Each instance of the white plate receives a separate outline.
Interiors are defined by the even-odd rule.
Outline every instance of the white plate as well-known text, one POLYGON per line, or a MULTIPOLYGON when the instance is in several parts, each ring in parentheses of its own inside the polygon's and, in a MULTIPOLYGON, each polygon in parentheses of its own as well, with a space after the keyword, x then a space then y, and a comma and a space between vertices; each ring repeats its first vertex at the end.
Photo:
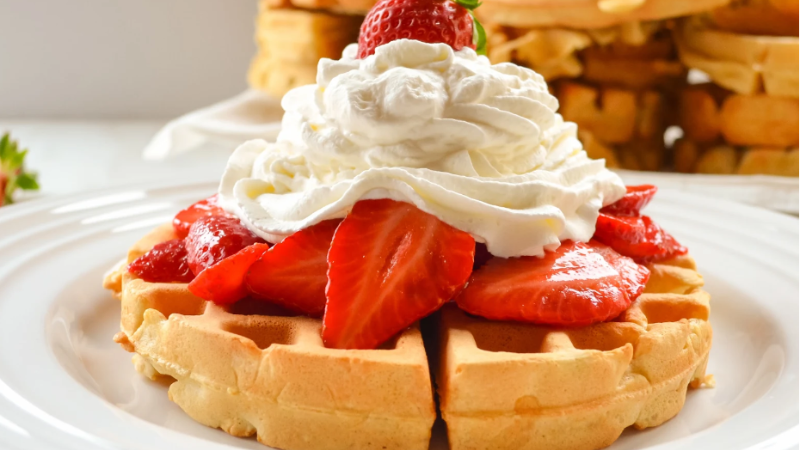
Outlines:
MULTIPOLYGON (((142 449, 146 450, 264 448, 253 439, 239 439, 197 424, 167 399, 166 386, 145 380, 134 371, 128 355, 110 340, 118 329, 119 305, 100 285, 103 273, 122 257, 129 245, 151 228, 170 219, 178 209, 216 190, 214 183, 167 187, 145 186, 33 202, 0 209, 0 448, 27 450, 68 449, 142 449)), ((717 380, 717 388, 690 392, 683 412, 663 426, 641 432, 627 431, 611 449, 786 449, 798 444, 798 220, 746 206, 663 191, 648 211, 693 251, 712 295, 712 320, 715 335, 709 368, 717 380)), ((443 432, 436 430, 433 448, 445 449, 443 432)))

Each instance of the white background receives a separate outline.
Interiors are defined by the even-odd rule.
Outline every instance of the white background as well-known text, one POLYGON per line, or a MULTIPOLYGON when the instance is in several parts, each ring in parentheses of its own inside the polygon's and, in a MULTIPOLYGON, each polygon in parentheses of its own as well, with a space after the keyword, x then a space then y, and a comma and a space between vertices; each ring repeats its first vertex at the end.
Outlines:
POLYGON ((167 119, 237 94, 246 88, 246 70, 255 50, 253 39, 257 0, 0 0, 0 118, 167 119))

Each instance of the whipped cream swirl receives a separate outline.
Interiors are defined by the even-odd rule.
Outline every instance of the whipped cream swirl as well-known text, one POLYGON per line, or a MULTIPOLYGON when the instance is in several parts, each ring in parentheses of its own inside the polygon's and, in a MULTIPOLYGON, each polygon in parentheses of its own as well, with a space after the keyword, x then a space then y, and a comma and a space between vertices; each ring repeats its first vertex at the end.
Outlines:
POLYGON ((240 217, 253 232, 273 243, 297 231, 327 219, 344 217, 360 199, 388 198, 408 202, 484 242, 492 254, 504 257, 535 255, 557 248, 562 240, 588 241, 592 236, 599 208, 620 198, 626 190, 618 177, 606 169, 602 160, 589 160, 576 136, 576 126, 557 115, 558 101, 550 94, 542 77, 533 71, 510 63, 491 65, 488 59, 467 48, 457 51, 444 44, 428 44, 412 40, 397 40, 380 47, 367 59, 356 59, 357 45, 347 46, 341 60, 320 60, 316 84, 295 89, 284 96, 282 131, 274 144, 259 140, 244 143, 231 156, 219 189, 222 207, 240 217))

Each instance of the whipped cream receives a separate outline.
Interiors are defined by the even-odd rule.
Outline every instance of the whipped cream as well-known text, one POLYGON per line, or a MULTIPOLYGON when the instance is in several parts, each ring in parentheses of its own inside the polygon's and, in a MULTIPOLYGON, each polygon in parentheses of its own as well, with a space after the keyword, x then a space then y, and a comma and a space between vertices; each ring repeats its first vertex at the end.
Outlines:
POLYGON ((557 114, 558 100, 549 93, 543 78, 532 70, 508 63, 494 65, 468 47, 456 52, 450 46, 402 39, 378 47, 373 56, 356 60, 357 45, 347 46, 341 60, 321 59, 318 68, 317 83, 292 90, 281 101, 285 114, 276 143, 254 140, 241 145, 230 158, 219 189, 222 207, 238 216, 255 234, 274 243, 297 231, 327 219, 344 217, 358 200, 386 198, 408 202, 484 242, 492 254, 503 257, 538 255, 558 247, 562 240, 588 241, 592 237, 599 208, 624 196, 625 188, 619 177, 606 169, 602 160, 589 160, 576 136, 577 127, 557 114))

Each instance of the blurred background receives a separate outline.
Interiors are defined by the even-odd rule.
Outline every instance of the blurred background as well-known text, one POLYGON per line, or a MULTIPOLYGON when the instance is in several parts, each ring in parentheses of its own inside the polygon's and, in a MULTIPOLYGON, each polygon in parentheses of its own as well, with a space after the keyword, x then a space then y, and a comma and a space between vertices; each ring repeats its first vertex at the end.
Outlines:
MULTIPOLYGON (((30 148, 26 165, 39 174, 41 193, 22 195, 19 199, 126 184, 206 180, 218 177, 232 148, 249 138, 274 138, 279 128, 281 95, 293 87, 314 82, 317 62, 321 57, 338 58, 344 46, 357 40, 359 25, 373 0, 2 0, 0 10, 0 131, 10 131, 22 147, 30 148)), ((486 0, 476 12, 488 32, 488 56, 494 63, 509 61, 532 68, 544 76, 560 103, 563 117, 578 124, 582 141, 591 158, 603 158, 630 183, 648 183, 798 213, 798 116, 798 0, 575 0, 570 2, 486 0)))
POLYGON ((257 6, 256 0, 131 0, 3 0, 0 4, 0 100, 0 117, 7 119, 168 119, 239 93, 246 88, 245 72, 255 51, 253 30, 257 6))

